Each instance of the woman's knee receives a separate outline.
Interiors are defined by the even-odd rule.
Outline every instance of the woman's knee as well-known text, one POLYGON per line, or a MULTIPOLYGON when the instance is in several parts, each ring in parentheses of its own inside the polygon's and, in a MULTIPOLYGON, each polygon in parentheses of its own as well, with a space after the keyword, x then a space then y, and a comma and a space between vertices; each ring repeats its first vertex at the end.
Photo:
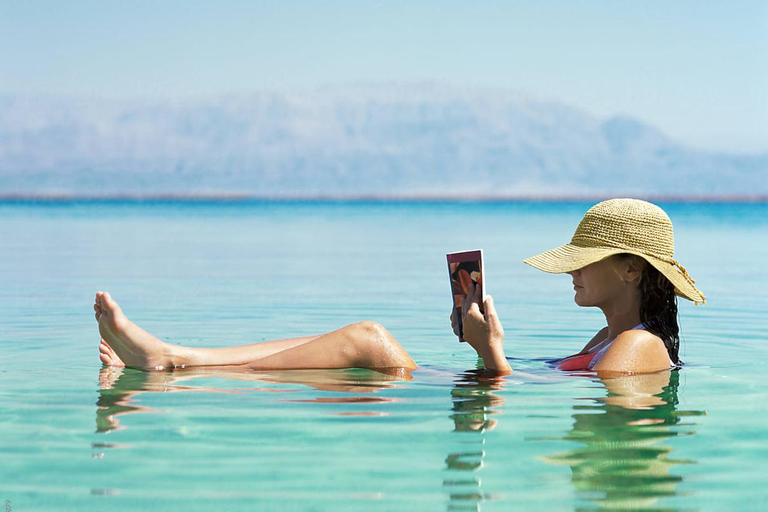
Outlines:
POLYGON ((343 328, 347 331, 347 335, 354 339, 355 341, 364 343, 373 342, 383 343, 388 342, 395 341, 395 340, 391 333, 380 323, 372 321, 360 321, 343 328))
POLYGON ((391 333, 380 323, 371 321, 363 321, 344 327, 346 333, 355 346, 360 358, 360 364, 369 367, 415 367, 415 364, 391 333))

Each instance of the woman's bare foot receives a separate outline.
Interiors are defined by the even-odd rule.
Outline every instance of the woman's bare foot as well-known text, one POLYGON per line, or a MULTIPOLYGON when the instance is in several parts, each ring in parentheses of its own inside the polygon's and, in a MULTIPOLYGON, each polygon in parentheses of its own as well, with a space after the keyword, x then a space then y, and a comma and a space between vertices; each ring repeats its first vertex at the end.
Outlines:
POLYGON ((163 342, 127 319, 116 302, 105 292, 97 292, 94 305, 95 316, 99 326, 99 330, 103 339, 99 348, 101 361, 105 364, 115 366, 125 366, 143 369, 160 369, 177 366, 173 360, 173 346, 163 342))
POLYGON ((107 366, 116 367, 125 367, 125 363, 118 357, 114 350, 110 347, 106 341, 102 338, 100 341, 99 350, 99 356, 102 363, 107 366))

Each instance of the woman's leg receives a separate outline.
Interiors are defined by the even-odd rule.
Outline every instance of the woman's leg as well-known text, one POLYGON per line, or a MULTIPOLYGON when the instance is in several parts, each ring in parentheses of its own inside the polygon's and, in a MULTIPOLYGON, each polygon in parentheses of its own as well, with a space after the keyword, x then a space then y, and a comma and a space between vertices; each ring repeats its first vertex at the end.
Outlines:
POLYGON ((382 325, 375 322, 364 321, 352 324, 299 345, 275 353, 248 363, 248 368, 262 370, 289 369, 303 369, 360 368, 403 368, 412 370, 418 367, 405 350, 389 332, 382 325))
POLYGON ((105 364, 150 369, 190 366, 218 366, 237 365, 257 369, 292 369, 357 367, 376 368, 388 368, 393 367, 415 369, 416 365, 407 353, 387 330, 378 324, 371 322, 360 322, 324 335, 267 342, 235 347, 215 348, 192 348, 165 343, 127 319, 116 302, 107 293, 97 292, 94 309, 103 341, 100 347, 100 358, 105 364))

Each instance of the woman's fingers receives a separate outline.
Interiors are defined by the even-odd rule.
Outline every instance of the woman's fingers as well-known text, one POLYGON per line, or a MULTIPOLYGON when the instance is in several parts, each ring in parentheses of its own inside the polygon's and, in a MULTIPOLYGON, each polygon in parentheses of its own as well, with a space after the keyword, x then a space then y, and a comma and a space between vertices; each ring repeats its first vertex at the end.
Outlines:
POLYGON ((474 285, 470 282, 467 289, 467 296, 463 299, 462 304, 462 320, 465 320, 470 307, 471 306, 474 289, 473 290, 474 285))
POLYGON ((472 303, 477 303, 480 307, 482 312, 482 290, 480 285, 472 281, 468 284, 467 293, 465 300, 468 304, 467 305, 467 311, 472 303))
POLYGON ((484 310, 484 305, 482 301, 482 290, 480 285, 473 285, 473 302, 478 304, 481 314, 484 310))
POLYGON ((481 323, 485 323, 485 319, 483 314, 481 311, 478 303, 474 301, 472 302, 466 316, 472 318, 476 321, 481 323))
POLYGON ((481 288, 473 282, 471 282, 468 289, 468 298, 471 303, 475 303, 480 305, 481 297, 481 288))
POLYGON ((463 319, 466 323, 466 317, 471 314, 477 320, 483 320, 483 315, 480 302, 481 298, 481 292, 480 287, 471 282, 468 287, 468 294, 464 301, 462 309, 463 319))
POLYGON ((462 309, 463 340, 467 340, 469 328, 470 336, 479 331, 484 332, 489 331, 489 325, 484 313, 485 306, 482 302, 482 292, 481 287, 472 282, 468 283, 467 297, 463 300, 462 309))

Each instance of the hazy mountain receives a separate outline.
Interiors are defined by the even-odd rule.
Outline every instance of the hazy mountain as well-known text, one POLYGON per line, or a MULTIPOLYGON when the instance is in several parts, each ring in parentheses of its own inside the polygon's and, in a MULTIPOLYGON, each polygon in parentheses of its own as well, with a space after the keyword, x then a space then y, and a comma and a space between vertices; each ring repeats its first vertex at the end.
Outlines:
POLYGON ((115 101, 83 99, 0 96, 0 193, 41 193, 62 192, 80 194, 159 193, 197 193, 216 192, 287 195, 340 194, 416 194, 565 195, 592 194, 743 195, 768 194, 768 155, 734 155, 686 149, 649 125, 624 117, 602 120, 562 104, 532 100, 503 90, 461 89, 428 85, 359 87, 333 87, 291 92, 266 92, 189 100, 151 101, 115 101))

